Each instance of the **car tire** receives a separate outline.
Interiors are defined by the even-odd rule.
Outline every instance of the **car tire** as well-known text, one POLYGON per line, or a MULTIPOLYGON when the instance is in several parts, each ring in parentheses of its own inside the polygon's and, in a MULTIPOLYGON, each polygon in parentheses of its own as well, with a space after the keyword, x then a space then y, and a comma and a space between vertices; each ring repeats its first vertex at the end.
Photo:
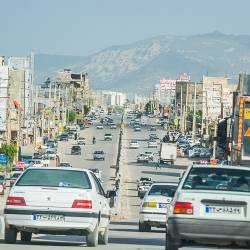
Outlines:
POLYGON ((17 230, 14 228, 10 226, 9 228, 5 228, 5 243, 10 244, 15 244, 16 242, 17 234, 17 230))
POLYGON ((98 243, 102 245, 107 245, 108 243, 108 233, 109 235, 108 231, 109 233, 108 227, 106 227, 104 233, 102 234, 100 233, 98 237, 98 243))
POLYGON ((177 250, 179 249, 179 245, 175 243, 179 242, 178 241, 178 240, 172 238, 171 234, 167 233, 166 234, 166 242, 165 244, 166 248, 164 249, 169 250, 177 250))
POLYGON ((142 223, 143 222, 139 222, 139 231, 142 232, 150 232, 151 230, 151 226, 148 224, 144 222, 142 223))
POLYGON ((87 236, 87 246, 92 247, 96 247, 98 244, 99 229, 98 224, 97 224, 93 232, 89 233, 87 236))
POLYGON ((27 232, 21 232, 21 241, 24 242, 31 242, 32 234, 33 233, 27 232))

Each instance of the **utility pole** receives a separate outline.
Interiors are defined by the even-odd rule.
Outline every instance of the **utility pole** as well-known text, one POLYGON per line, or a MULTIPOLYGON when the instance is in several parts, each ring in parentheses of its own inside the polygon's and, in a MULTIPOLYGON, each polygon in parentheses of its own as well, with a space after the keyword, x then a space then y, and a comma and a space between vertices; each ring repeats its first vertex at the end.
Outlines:
POLYGON ((183 132, 183 83, 181 83, 181 110, 180 114, 181 122, 181 132, 183 132))
POLYGON ((217 119, 216 119, 214 127, 214 133, 213 148, 213 159, 216 159, 216 153, 217 139, 217 119))
POLYGON ((193 115, 193 127, 192 136, 192 140, 195 144, 195 140, 196 126, 196 82, 194 82, 194 100, 193 115))
POLYGON ((37 108, 38 104, 38 86, 36 86, 35 95, 36 99, 35 97, 34 108, 34 148, 36 148, 37 142, 37 112, 38 106, 37 108))
POLYGON ((51 106, 51 83, 50 81, 49 91, 49 95, 48 106, 48 110, 50 110, 48 113, 48 138, 50 138, 50 125, 51 111, 52 111, 51 106))
POLYGON ((206 115, 205 119, 206 125, 206 135, 208 135, 209 134, 208 129, 208 125, 209 121, 208 116, 208 93, 206 90, 206 115))

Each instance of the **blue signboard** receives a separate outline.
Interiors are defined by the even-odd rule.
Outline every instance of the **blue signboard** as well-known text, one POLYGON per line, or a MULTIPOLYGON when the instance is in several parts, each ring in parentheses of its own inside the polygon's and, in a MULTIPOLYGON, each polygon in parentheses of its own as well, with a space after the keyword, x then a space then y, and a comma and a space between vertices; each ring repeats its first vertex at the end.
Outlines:
POLYGON ((0 154, 0 165, 3 164, 1 165, 6 165, 8 163, 8 159, 6 155, 2 154, 0 154))

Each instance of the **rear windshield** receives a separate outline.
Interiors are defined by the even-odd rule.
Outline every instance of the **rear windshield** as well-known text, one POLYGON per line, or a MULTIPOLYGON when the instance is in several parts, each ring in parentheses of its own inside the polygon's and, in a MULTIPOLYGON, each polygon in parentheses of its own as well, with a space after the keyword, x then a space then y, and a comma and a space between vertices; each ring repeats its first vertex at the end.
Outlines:
POLYGON ((104 154, 104 152, 102 151, 95 151, 94 154, 104 154))
POLYGON ((217 167, 207 168, 193 168, 189 173, 183 185, 182 189, 205 190, 218 190, 225 191, 246 192, 250 192, 250 171, 237 169, 215 168, 217 167))
POLYGON ((52 187, 56 187, 75 188, 90 189, 91 187, 90 181, 86 173, 82 171, 61 170, 47 169, 30 169, 25 172, 21 178, 16 184, 16 186, 39 186, 52 187))
POLYGON ((177 186, 165 185, 153 185, 150 191, 149 190, 149 195, 160 195, 168 197, 173 197, 177 188, 177 186))

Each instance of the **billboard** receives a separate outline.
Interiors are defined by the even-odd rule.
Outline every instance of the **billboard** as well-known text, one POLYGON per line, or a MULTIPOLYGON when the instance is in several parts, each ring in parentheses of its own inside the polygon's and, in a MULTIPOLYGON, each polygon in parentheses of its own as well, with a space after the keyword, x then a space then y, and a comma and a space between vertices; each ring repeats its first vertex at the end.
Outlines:
POLYGON ((165 79, 161 79, 160 82, 160 86, 161 90, 175 90, 176 84, 176 80, 165 79))

